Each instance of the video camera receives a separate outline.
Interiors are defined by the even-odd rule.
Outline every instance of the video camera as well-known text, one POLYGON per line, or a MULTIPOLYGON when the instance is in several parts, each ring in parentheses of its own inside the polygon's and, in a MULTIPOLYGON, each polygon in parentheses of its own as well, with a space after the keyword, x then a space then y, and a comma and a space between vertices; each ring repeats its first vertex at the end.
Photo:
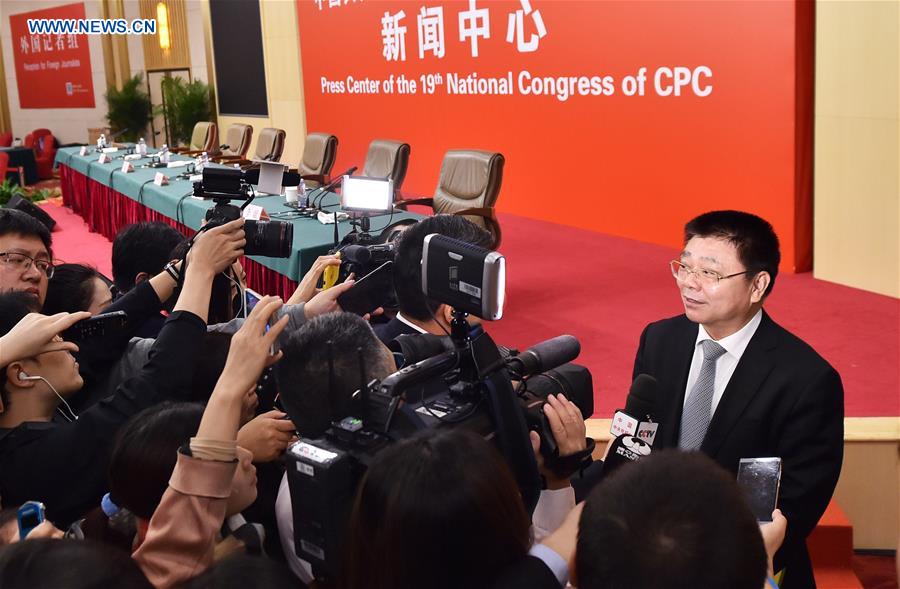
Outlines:
MULTIPOLYGON (((558 468, 568 465, 573 472, 590 460, 591 446, 578 456, 560 459, 553 437, 541 411, 542 400, 526 390, 514 390, 512 379, 527 383, 530 376, 573 360, 580 350, 576 339, 570 336, 557 337, 513 358, 505 358, 490 336, 479 326, 471 327, 466 317, 470 314, 492 321, 502 316, 505 288, 505 259, 501 254, 432 233, 426 237, 422 261, 422 289, 429 298, 454 306, 450 336, 401 336, 396 347, 404 354, 404 367, 380 381, 362 382, 353 397, 349 414, 333 422, 322 438, 298 440, 284 455, 293 510, 296 555, 311 563, 315 577, 324 584, 335 580, 341 566, 352 501, 361 478, 376 455, 390 443, 429 428, 467 428, 495 442, 514 474, 527 510, 534 510, 542 485, 529 436, 529 422, 540 433, 547 460, 558 468)), ((594 407, 589 379, 586 388, 564 391, 589 417, 594 407)))
MULTIPOLYGON (((227 223, 240 218, 244 207, 254 199, 255 193, 244 172, 239 169, 209 164, 204 168, 202 181, 193 183, 193 193, 195 197, 214 200, 215 206, 207 211, 205 218, 208 222, 207 227, 213 227, 227 223), (240 208, 229 203, 233 200, 244 200, 244 205, 240 208)), ((284 258, 290 257, 293 238, 293 224, 281 221, 260 221, 246 220, 244 226, 246 241, 244 251, 246 255, 253 255, 284 258)))

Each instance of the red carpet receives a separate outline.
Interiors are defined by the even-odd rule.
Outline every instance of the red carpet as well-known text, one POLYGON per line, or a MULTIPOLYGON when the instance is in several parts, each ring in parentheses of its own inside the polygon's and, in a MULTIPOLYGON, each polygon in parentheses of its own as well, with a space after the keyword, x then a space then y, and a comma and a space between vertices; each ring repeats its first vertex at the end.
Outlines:
MULTIPOLYGON (((510 215, 500 215, 505 237, 501 249, 508 259, 507 288, 508 300, 504 319, 487 327, 497 341, 521 348, 565 332, 577 336, 583 345, 579 362, 589 367, 594 375, 597 417, 610 417, 614 409, 623 405, 631 379, 632 364, 641 330, 649 322, 683 312, 667 264, 678 252, 667 248, 510 215)), ((846 393, 845 409, 848 417, 900 415, 900 345, 900 300, 813 279, 811 274, 780 274, 766 308, 776 321, 809 343, 841 373, 846 393)), ((44 205, 60 225, 53 236, 56 255, 67 261, 91 263, 110 277, 110 242, 88 231, 81 218, 60 206, 44 205)))

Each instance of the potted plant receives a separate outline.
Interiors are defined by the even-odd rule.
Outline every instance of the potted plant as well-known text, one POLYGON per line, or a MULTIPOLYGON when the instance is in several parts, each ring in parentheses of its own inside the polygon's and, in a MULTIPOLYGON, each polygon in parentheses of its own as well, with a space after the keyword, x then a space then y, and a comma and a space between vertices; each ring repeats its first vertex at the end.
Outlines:
POLYGON ((197 122, 209 120, 211 112, 209 86, 200 80, 187 83, 182 79, 177 77, 167 77, 162 81, 163 105, 162 113, 166 120, 169 144, 174 145, 187 143, 190 139, 194 126, 197 122))
POLYGON ((144 135, 152 115, 150 96, 143 89, 143 75, 139 73, 124 83, 121 90, 110 87, 105 96, 108 108, 107 119, 113 132, 125 132, 120 136, 121 140, 135 142, 144 135))

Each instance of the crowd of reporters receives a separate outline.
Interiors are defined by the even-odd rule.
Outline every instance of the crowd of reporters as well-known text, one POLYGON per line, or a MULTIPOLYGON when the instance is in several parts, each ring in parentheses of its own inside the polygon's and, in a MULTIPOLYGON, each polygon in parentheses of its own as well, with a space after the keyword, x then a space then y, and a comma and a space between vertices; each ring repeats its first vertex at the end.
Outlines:
MULTIPOLYGON (((283 587, 316 584, 315 572, 298 553, 292 513, 305 498, 289 492, 283 457, 292 443, 321 436, 346 413, 360 387, 360 365, 368 379, 382 379, 397 371, 404 360, 386 346, 401 334, 446 334, 454 309, 422 294, 420 265, 424 236, 437 233, 482 247, 491 241, 484 231, 460 217, 438 215, 417 223, 396 236, 393 276, 399 311, 390 320, 342 312, 337 298, 354 285, 353 277, 326 290, 318 288, 326 268, 342 264, 337 256, 321 256, 287 302, 264 296, 248 314, 241 263, 245 239, 240 218, 187 238, 165 224, 145 223, 124 228, 113 244, 113 283, 88 266, 57 263, 49 232, 33 218, 14 210, 0 210, 0 500, 0 587, 283 587), (101 337, 69 342, 60 335, 91 315, 125 312, 124 327, 101 337), (46 506, 46 520, 20 539, 16 509, 32 500, 46 506)), ((529 437, 545 484, 533 512, 523 501, 516 477, 494 444, 469 430, 439 427, 394 442, 373 459, 353 496, 339 574, 328 582, 341 587, 559 587, 568 584, 587 588, 726 587, 757 589, 765 585, 787 523, 777 511, 773 523, 759 526, 732 478, 703 455, 663 452, 624 468, 576 498, 571 479, 545 466, 537 433, 529 437)), ((561 457, 586 452, 585 415, 563 390, 546 395, 542 410, 561 457)))

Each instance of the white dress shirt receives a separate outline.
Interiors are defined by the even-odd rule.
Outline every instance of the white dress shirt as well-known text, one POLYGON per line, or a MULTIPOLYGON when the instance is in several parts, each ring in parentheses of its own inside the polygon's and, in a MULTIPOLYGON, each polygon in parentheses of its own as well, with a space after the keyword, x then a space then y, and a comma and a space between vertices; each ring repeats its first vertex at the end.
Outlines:
POLYGON ((761 308, 746 325, 733 334, 719 340, 714 340, 710 336, 702 325, 699 326, 694 352, 690 368, 684 399, 685 405, 691 392, 698 379, 704 358, 701 342, 705 340, 712 340, 724 348, 725 352, 716 361, 716 372, 710 417, 713 416, 725 390, 747 346, 761 323, 762 311, 761 308))

